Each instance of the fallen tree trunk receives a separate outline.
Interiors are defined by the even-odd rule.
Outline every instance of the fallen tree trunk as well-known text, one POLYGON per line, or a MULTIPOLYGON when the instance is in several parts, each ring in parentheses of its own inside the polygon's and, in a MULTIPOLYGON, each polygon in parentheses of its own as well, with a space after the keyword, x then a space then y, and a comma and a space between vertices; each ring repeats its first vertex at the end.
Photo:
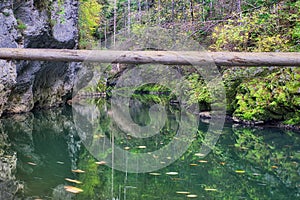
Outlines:
POLYGON ((81 62, 88 61, 92 62, 111 63, 143 64, 150 63, 154 63, 176 65, 194 65, 215 64, 221 66, 300 66, 300 53, 296 52, 285 53, 281 52, 254 52, 256 53, 248 52, 208 52, 186 51, 122 51, 100 50, 82 50, 60 49, 44 49, 10 48, 0 48, 0 59, 13 60, 31 60, 50 61, 81 62))

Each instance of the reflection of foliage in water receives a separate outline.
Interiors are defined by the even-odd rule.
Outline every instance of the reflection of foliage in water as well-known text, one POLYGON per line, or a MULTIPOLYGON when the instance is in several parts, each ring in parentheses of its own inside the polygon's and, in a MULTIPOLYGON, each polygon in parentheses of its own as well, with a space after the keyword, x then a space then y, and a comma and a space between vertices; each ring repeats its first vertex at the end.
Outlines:
MULTIPOLYGON (((96 161, 86 149, 82 148, 78 157, 77 167, 87 172, 80 174, 71 173, 71 154, 69 156, 66 138, 72 130, 72 125, 69 120, 57 112, 49 115, 38 114, 14 120, 2 120, 4 131, 9 132, 9 141, 18 153, 18 171, 16 178, 25 182, 26 190, 32 192, 24 194, 30 196, 37 194, 41 197, 51 194, 53 187, 60 184, 75 185, 85 191, 76 196, 76 199, 110 199, 120 197, 130 199, 154 199, 158 197, 165 199, 186 199, 185 195, 176 194, 176 191, 187 191, 203 199, 296 199, 300 192, 299 164, 300 158, 299 135, 294 132, 268 128, 262 130, 253 128, 233 127, 230 123, 225 126, 218 143, 210 154, 204 158, 196 156, 204 139, 208 126, 207 122, 200 122, 198 134, 186 153, 178 160, 166 168, 156 171, 161 175, 155 176, 148 173, 142 174, 128 174, 114 170, 104 165, 96 165, 96 161), (81 180, 82 184, 73 184, 65 182, 66 177, 81 180), (165 175, 169 171, 178 172, 178 176, 165 175), (35 162, 38 166, 31 166, 27 162, 35 162), (56 163, 63 160, 64 164, 56 163)), ((176 124, 176 106, 170 106, 169 120, 172 125, 164 125, 171 130, 165 133, 161 132, 155 141, 151 138, 147 140, 130 139, 117 128, 109 116, 110 105, 103 100, 98 106, 100 115, 98 127, 93 136, 95 141, 103 135, 109 137, 114 131, 115 144, 119 146, 130 146, 132 151, 139 153, 162 147, 173 137, 172 129, 176 124), (146 149, 133 148, 139 145, 146 145, 146 149), (161 140, 165 144, 160 144, 161 140)), ((149 115, 146 111, 147 105, 141 104, 139 115, 149 115)), ((144 102, 143 97, 137 97, 141 103, 155 103, 148 98, 144 102)), ((147 118, 143 116, 136 116, 136 123, 147 118)), ((101 152, 103 155, 111 153, 111 148, 101 152)))
MULTIPOLYGON (((89 193, 89 199, 96 199, 101 196, 106 198, 111 197, 127 196, 127 199, 154 199, 158 197, 164 197, 164 199, 181 199, 186 197, 175 193, 178 191, 187 191, 200 197, 207 199, 236 199, 240 198, 253 199, 291 199, 299 195, 299 162, 300 158, 299 153, 299 138, 297 135, 275 129, 257 130, 259 129, 236 127, 238 128, 225 127, 218 144, 208 156, 204 158, 194 155, 198 152, 203 141, 208 127, 207 123, 200 122, 198 134, 186 153, 181 158, 171 165, 166 168, 159 170, 160 176, 155 176, 148 174, 128 174, 113 170, 107 167, 94 165, 96 160, 87 157, 85 152, 81 158, 82 166, 88 171, 92 171, 90 175, 80 175, 81 180, 90 185, 93 189, 86 189, 95 193, 89 193), (170 171, 178 172, 180 174, 173 176, 165 174, 170 171), (93 182, 96 176, 100 182, 101 187, 93 182), (87 177, 86 176, 91 176, 91 183, 87 177)), ((113 131, 116 145, 124 147, 129 146, 131 151, 136 153, 149 151, 162 147, 170 140, 174 139, 172 132, 172 125, 167 125, 176 122, 176 119, 169 118, 164 128, 159 135, 154 138, 149 139, 135 139, 121 132, 113 123, 106 112, 102 112, 99 122, 101 133, 109 137, 113 131), (140 145, 146 145, 147 149, 142 149, 134 148, 140 145)), ((151 104, 159 102, 169 104, 163 99, 156 100, 157 96, 151 99, 151 95, 137 95, 132 98, 138 98, 140 103, 139 115, 145 116, 133 116, 138 112, 131 112, 135 122, 141 123, 149 118, 147 110, 151 104)), ((169 109, 170 115, 175 115, 178 110, 175 105, 174 110, 169 109)), ((103 110, 109 110, 109 104, 106 104, 107 107, 99 105, 99 108, 103 110)), ((106 154, 110 153, 111 149, 108 149, 106 154)))

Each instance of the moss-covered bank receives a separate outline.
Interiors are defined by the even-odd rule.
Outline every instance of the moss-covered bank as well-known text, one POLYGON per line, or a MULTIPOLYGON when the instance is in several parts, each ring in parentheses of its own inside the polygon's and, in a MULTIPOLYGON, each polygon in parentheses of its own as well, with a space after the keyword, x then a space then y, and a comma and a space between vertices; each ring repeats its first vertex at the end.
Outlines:
MULTIPOLYGON (((261 67, 257 68, 230 68, 223 71, 223 79, 226 91, 227 107, 227 114, 232 117, 235 121, 250 124, 263 124, 273 122, 282 122, 282 124, 291 125, 300 125, 300 68, 294 67, 283 68, 275 67, 261 67)), ((209 92, 203 82, 193 79, 192 82, 194 86, 190 92, 192 102, 198 101, 203 109, 203 107, 208 108, 207 104, 213 101, 210 97, 209 92)))

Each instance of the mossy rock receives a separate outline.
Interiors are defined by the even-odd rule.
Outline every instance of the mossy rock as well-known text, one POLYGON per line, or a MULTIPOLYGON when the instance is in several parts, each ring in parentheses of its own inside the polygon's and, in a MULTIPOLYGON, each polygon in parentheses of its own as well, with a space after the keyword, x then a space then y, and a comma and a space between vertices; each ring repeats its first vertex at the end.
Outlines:
POLYGON ((233 115, 243 120, 261 121, 284 120, 288 124, 296 124, 300 122, 299 112, 300 102, 300 68, 284 68, 267 75, 253 78, 245 79, 243 81, 237 88, 235 99, 235 109, 233 115))

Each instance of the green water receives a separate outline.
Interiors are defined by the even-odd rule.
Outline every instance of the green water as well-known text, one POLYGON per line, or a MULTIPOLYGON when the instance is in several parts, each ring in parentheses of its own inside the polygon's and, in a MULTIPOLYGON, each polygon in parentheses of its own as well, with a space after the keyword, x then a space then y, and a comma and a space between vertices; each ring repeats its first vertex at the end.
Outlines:
MULTIPOLYGON (((119 127, 113 122, 109 104, 102 100, 98 105, 98 125, 92 135, 93 140, 83 138, 74 119, 74 115, 71 108, 65 108, 7 117, 1 120, 2 136, 7 135, 5 149, 7 155, 16 151, 17 159, 17 168, 14 172, 15 181, 20 181, 24 186, 23 192, 17 194, 19 198, 30 199, 118 199, 126 200, 137 199, 296 199, 300 197, 300 144, 300 133, 274 128, 246 128, 229 123, 225 123, 222 133, 212 151, 206 157, 199 157, 199 151, 209 125, 209 120, 199 121, 199 130, 187 151, 178 159, 168 166, 153 172, 139 173, 128 173, 124 171, 115 170, 109 167, 114 161, 108 161, 107 165, 96 165, 97 160, 89 151, 91 146, 86 145, 82 140, 89 140, 89 145, 96 140, 103 142, 103 137, 107 138, 109 143, 114 136, 114 144, 122 148, 129 147, 128 151, 138 154, 142 152, 151 152, 164 146, 176 137, 178 108, 174 106, 169 106, 167 114, 167 121, 159 134, 148 138, 137 139, 129 134, 123 134, 119 127), (75 194, 65 191, 64 185, 75 186, 83 190, 83 193, 75 194), (75 179, 83 183, 79 184, 66 181, 65 178, 75 179), (84 173, 75 173, 70 170, 79 169, 85 171, 84 173), (167 172, 175 172, 173 175, 167 172), (181 194, 185 192, 191 195, 181 194)), ((134 122, 143 125, 149 123, 149 105, 143 103, 138 105, 132 104, 130 112, 134 122)), ((98 150, 103 158, 113 150, 100 149, 106 145, 101 144, 98 150)), ((158 116, 157 120, 161 120, 158 116)))

